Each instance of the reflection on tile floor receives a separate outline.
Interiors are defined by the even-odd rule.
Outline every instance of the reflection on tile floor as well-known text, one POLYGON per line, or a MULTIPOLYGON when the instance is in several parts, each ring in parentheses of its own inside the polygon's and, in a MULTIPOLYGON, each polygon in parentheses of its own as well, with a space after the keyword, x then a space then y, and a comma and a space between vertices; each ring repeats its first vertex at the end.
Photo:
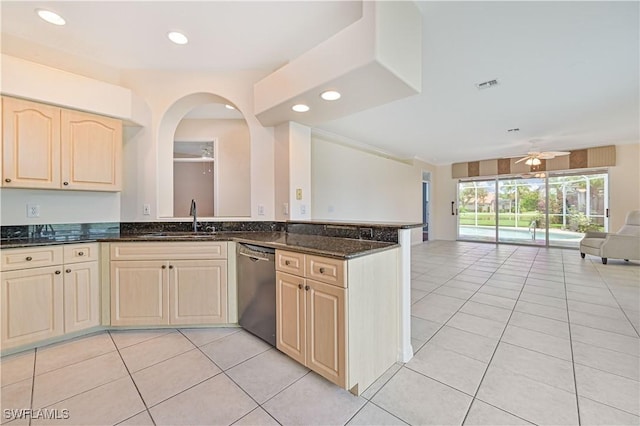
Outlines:
POLYGON ((358 398, 335 386, 239 328, 116 331, 104 332, 6 357, 0 361, 2 424, 155 425, 277 425, 406 425, 623 424, 640 425, 640 267, 637 262, 610 261, 605 266, 596 258, 581 259, 577 251, 470 243, 435 241, 412 247, 412 342, 416 356, 408 363, 395 365, 358 398), (18 419, 14 410, 30 410, 34 416, 53 415, 59 419, 18 419))

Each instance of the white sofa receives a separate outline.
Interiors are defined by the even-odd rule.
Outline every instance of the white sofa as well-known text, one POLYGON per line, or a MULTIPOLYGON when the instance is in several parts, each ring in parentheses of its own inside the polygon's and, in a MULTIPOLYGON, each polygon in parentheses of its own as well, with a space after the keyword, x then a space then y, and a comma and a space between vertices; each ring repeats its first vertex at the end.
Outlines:
POLYGON ((636 260, 640 260, 640 210, 628 212, 624 224, 617 233, 587 232, 580 243, 580 252, 582 259, 587 254, 598 256, 602 258, 602 263, 607 264, 608 258, 623 259, 627 261, 630 259, 636 260))

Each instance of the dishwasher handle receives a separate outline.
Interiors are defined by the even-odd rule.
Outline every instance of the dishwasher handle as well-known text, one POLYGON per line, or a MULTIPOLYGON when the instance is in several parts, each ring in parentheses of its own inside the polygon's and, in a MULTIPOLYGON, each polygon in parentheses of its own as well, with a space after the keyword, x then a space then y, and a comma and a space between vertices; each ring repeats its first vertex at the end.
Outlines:
POLYGON ((261 257, 257 256, 254 254, 246 253, 241 251, 237 253, 240 254, 238 255, 249 257, 251 260, 256 261, 270 261, 270 259, 266 257, 261 257))

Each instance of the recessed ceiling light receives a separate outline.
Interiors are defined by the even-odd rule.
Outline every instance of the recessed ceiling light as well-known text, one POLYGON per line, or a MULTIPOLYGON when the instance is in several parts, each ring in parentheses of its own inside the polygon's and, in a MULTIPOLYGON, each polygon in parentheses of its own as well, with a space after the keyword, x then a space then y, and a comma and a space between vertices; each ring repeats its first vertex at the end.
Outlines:
POLYGON ((322 92, 320 96, 321 96, 321 98, 328 101, 332 101, 337 100, 341 98, 341 94, 339 92, 332 90, 327 90, 329 91, 322 92))
POLYGON ((36 12, 40 18, 52 24, 61 26, 66 24, 66 20, 56 13, 45 9, 36 9, 36 12))
POLYGON ((230 110, 234 110, 237 109, 233 106, 229 104, 225 104, 225 108, 230 110))
POLYGON ((310 110, 309 106, 308 106, 304 104, 297 104, 293 106, 292 107, 291 109, 296 112, 306 112, 310 110))
POLYGON ((181 33, 176 31, 172 31, 167 34, 168 38, 173 42, 176 44, 183 45, 188 43, 188 39, 185 35, 181 33))

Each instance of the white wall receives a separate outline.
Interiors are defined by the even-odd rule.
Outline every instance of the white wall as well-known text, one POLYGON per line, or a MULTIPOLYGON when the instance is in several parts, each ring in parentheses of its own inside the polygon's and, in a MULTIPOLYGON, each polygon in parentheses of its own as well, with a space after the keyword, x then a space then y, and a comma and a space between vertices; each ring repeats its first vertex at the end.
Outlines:
POLYGON ((421 222, 422 194, 421 186, 422 178, 421 168, 415 166, 319 138, 314 135, 311 146, 312 216, 314 220, 340 220, 392 222, 421 222))
POLYGON ((251 216, 251 172, 250 168, 251 150, 250 136, 245 120, 235 119, 182 119, 176 130, 175 139, 183 141, 200 141, 216 139, 217 145, 215 163, 217 170, 218 183, 215 190, 217 203, 216 216, 251 216))
POLYGON ((15 189, 1 189, 0 194, 0 224, 4 226, 14 225, 48 224, 71 223, 108 222, 120 222, 120 194, 82 191, 27 190, 15 189), (27 204, 35 204, 40 206, 40 216, 36 218, 27 218, 27 204))
MULTIPOLYGON (((167 199, 166 189, 172 186, 171 173, 167 171, 172 169, 172 154, 173 136, 178 123, 182 117, 171 117, 169 125, 165 119, 168 111, 182 100, 194 94, 208 95, 213 94, 228 100, 245 115, 251 139, 251 216, 241 220, 272 220, 274 216, 274 155, 273 128, 263 128, 253 115, 252 86, 261 77, 262 73, 241 71, 230 73, 203 72, 155 71, 136 70, 123 72, 123 85, 130 88, 145 104, 138 107, 140 115, 137 121, 144 125, 144 129, 133 136, 134 141, 125 142, 125 170, 129 171, 130 184, 125 184, 123 195, 122 221, 138 221, 171 220, 172 212, 172 197, 167 199), (144 203, 152 205, 152 215, 142 216, 142 207, 144 203), (265 215, 258 216, 258 205, 265 206, 265 215)), ((217 220, 234 219, 238 217, 220 216, 217 220)))
POLYGON ((640 143, 628 145, 616 145, 616 167, 609 167, 610 228, 610 232, 615 232, 624 224, 624 220, 627 213, 632 210, 640 210, 640 143))

